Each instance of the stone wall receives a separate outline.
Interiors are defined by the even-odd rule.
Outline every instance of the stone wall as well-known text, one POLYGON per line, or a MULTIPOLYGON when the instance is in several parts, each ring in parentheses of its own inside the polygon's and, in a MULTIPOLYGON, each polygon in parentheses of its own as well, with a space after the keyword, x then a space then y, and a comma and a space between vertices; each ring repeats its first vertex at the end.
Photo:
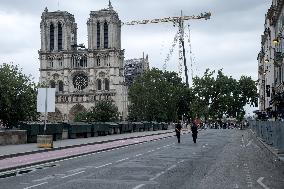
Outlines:
POLYGON ((4 145, 19 144, 23 144, 27 143, 27 132, 24 130, 5 130, 1 131, 0 129, 0 145, 4 145))

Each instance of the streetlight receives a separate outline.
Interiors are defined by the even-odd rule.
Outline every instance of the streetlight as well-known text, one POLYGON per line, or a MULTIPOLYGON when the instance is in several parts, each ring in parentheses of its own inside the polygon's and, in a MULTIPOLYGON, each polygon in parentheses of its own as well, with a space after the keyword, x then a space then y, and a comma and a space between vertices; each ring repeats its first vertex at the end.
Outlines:
POLYGON ((280 43, 279 38, 278 36, 277 38, 273 39, 272 43, 273 41, 273 45, 274 43, 276 45, 280 43))

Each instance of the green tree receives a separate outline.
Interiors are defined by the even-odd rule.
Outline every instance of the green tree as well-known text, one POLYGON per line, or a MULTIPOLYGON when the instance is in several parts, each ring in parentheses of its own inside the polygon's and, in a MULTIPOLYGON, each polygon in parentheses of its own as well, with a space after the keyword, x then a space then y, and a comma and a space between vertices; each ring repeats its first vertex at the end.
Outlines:
POLYGON ((10 127, 14 126, 18 121, 23 121, 34 120, 38 119, 39 115, 36 109, 36 103, 37 89, 36 84, 31 81, 31 78, 23 74, 21 69, 14 65, 4 64, 0 66, 0 118, 6 127, 10 127))
POLYGON ((191 117, 203 117, 206 121, 208 117, 216 120, 220 119, 224 116, 237 118, 241 120, 245 114, 244 106, 248 104, 252 106, 257 106, 257 88, 255 82, 250 78, 252 77, 242 76, 238 81, 230 76, 225 76, 222 70, 218 70, 216 77, 215 75, 215 71, 210 71, 208 68, 202 77, 195 77, 193 80, 193 84, 194 98, 191 107, 191 117))
POLYGON ((129 90, 129 97, 131 104, 129 107, 129 120, 136 121, 141 121, 145 120, 150 121, 175 121, 179 117, 184 114, 188 112, 188 106, 186 106, 189 96, 190 98, 189 92, 182 80, 175 72, 164 72, 155 68, 136 78, 133 84, 129 90))
POLYGON ((101 100, 97 102, 95 106, 90 109, 90 110, 85 112, 81 112, 75 115, 75 121, 79 121, 96 122, 102 122, 117 121, 119 118, 119 114, 118 109, 116 105, 114 105, 112 100, 106 100, 108 99, 104 100, 101 100))

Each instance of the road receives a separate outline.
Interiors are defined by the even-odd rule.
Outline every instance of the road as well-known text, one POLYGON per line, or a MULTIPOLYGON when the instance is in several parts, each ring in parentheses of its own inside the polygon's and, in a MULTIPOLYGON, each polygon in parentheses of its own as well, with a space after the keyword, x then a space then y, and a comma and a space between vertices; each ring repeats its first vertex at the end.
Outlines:
POLYGON ((193 143, 189 134, 181 136, 181 144, 178 144, 175 137, 134 145, 119 148, 107 151, 100 152, 54 162, 24 171, 20 174, 15 175, 12 173, 5 178, 0 179, 0 188, 3 189, 28 189, 32 188, 45 189, 72 189, 78 188, 82 189, 86 188, 101 189, 180 189, 201 189, 206 188, 210 189, 237 188, 276 189, 284 188, 284 165, 274 157, 257 139, 252 136, 250 130, 211 130, 200 131, 197 144, 193 143))

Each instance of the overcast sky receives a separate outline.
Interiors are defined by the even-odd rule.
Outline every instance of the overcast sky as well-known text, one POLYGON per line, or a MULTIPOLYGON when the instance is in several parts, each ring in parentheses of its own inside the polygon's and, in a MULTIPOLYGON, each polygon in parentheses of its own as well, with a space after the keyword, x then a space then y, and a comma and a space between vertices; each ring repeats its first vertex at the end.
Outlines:
MULTIPOLYGON (((193 69, 193 75, 200 75, 204 72, 206 68, 215 69, 223 69, 226 74, 231 75, 235 78, 239 78, 242 75, 252 76, 253 80, 257 78, 257 55, 260 49, 260 37, 264 29, 264 20, 265 14, 271 3, 271 0, 112 0, 112 4, 114 8, 118 13, 120 18, 123 22, 137 20, 160 18, 174 16, 179 16, 182 9, 184 15, 197 15, 204 12, 211 12, 212 16, 210 20, 192 20, 185 23, 190 25, 191 31, 191 39, 194 56, 193 66, 191 66, 189 54, 187 56, 190 76, 193 69)), ((103 8, 107 8, 108 0, 58 0, 39 0, 0 0, 0 63, 6 62, 13 62, 23 68, 24 73, 32 75, 37 82, 39 75, 39 68, 38 51, 40 48, 40 17, 46 6, 49 11, 63 10, 74 14, 76 22, 78 25, 78 43, 85 43, 87 46, 87 27, 86 23, 91 10, 99 10, 103 8)), ((122 48, 125 49, 125 59, 142 57, 143 52, 149 54, 150 62, 150 66, 162 69, 163 63, 171 47, 177 28, 170 23, 129 26, 123 26, 122 31, 122 48)), ((178 45, 168 64, 168 69, 177 71, 178 65, 178 45)), ((185 47, 189 47, 188 42, 185 47)))

